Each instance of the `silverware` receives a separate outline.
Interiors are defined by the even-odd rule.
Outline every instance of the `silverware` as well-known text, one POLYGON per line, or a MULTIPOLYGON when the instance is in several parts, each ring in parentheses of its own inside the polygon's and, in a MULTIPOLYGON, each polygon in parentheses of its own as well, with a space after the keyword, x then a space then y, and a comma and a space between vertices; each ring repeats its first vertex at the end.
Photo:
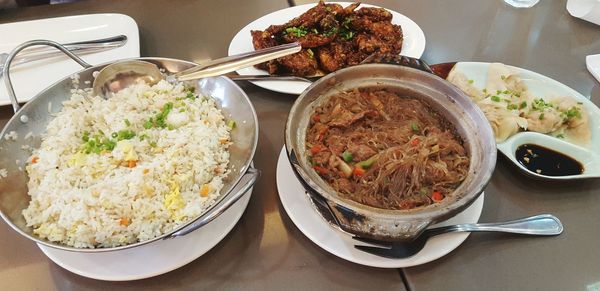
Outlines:
MULTIPOLYGON (((433 74, 433 72, 430 66, 423 60, 406 56, 390 54, 373 53, 365 58, 360 64, 377 63, 383 63, 400 65, 422 70, 433 74)), ((226 76, 235 81, 300 81, 310 83, 314 82, 326 75, 324 74, 317 74, 319 75, 301 77, 297 76, 273 75, 228 75, 226 76)))
MULTIPOLYGON (((122 35, 112 37, 78 42, 64 44, 65 47, 72 52, 79 54, 84 54, 98 52, 120 47, 126 44, 128 36, 122 35)), ((42 47, 35 47, 24 50, 13 59, 11 66, 13 66, 37 60, 59 56, 64 56, 63 53, 52 47, 44 46, 42 47)), ((9 54, 7 53, 0 53, 0 76, 5 64, 6 60, 9 54)))
POLYGON ((405 242, 386 242, 355 236, 352 238, 358 241, 370 244, 373 246, 361 245, 355 245, 356 249, 378 256, 397 259, 410 257, 422 250, 429 238, 441 234, 453 232, 498 232, 528 235, 551 236, 562 234, 563 226, 558 218, 549 214, 542 214, 511 221, 493 223, 461 224, 429 229, 425 230, 422 234, 413 241, 405 242))
POLYGON ((140 79, 144 79, 152 83, 164 79, 168 81, 186 81, 222 75, 233 71, 284 56, 299 52, 302 49, 300 43, 291 43, 277 46, 232 56, 214 60, 165 77, 160 71, 156 65, 145 61, 133 60, 113 63, 102 69, 94 80, 93 85, 93 94, 108 98, 110 94, 115 93, 140 79))

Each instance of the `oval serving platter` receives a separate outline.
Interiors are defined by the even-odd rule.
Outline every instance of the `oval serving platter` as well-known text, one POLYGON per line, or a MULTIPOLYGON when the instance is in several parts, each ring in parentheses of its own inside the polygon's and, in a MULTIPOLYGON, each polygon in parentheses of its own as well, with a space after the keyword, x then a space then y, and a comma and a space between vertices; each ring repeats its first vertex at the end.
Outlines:
MULTIPOLYGON (((589 143, 581 143, 567 139, 562 139, 545 134, 527 131, 516 133, 504 141, 497 144, 497 148, 526 175, 536 178, 554 180, 565 180, 595 178, 600 177, 600 109, 588 99, 573 89, 555 80, 540 74, 522 68, 506 65, 509 69, 525 82, 530 92, 538 98, 568 96, 581 103, 589 115, 589 122, 591 137, 589 143), (516 151, 518 147, 526 144, 535 144, 559 152, 576 160, 582 164, 584 169, 582 174, 563 176, 551 176, 539 174, 529 170, 517 160, 516 151)), ((478 62, 458 62, 452 67, 450 74, 456 71, 464 74, 473 84, 477 88, 485 88, 490 63, 478 62)), ((434 72, 436 65, 432 65, 434 72)))

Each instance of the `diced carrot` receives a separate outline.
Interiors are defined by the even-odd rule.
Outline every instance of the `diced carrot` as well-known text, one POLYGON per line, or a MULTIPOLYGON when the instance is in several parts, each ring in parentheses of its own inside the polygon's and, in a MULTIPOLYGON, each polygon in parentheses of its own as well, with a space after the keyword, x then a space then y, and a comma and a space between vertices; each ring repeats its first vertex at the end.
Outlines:
POLYGON ((327 175, 329 172, 329 170, 323 167, 318 166, 314 166, 313 169, 316 171, 321 175, 327 175))
POLYGON ((413 139, 410 143, 411 143, 411 145, 415 146, 419 144, 419 142, 420 142, 418 138, 413 139))
POLYGON ((312 155, 314 155, 324 150, 325 150, 325 146, 324 146, 320 144, 317 144, 312 147, 311 148, 310 150, 312 155))
POLYGON ((134 160, 130 160, 129 162, 128 160, 128 166, 129 168, 133 168, 136 167, 137 163, 138 162, 134 160))
POLYGON ((35 164, 39 161, 39 157, 37 156, 33 156, 31 160, 32 165, 33 164, 35 164))
POLYGON ((442 194, 438 191, 435 191, 433 192, 431 197, 434 202, 438 202, 444 199, 444 195, 442 194))
POLYGON ((144 169, 143 172, 143 174, 147 174, 151 171, 148 169, 144 169))
POLYGON ((352 175, 356 177, 360 177, 364 175, 366 171, 363 168, 359 167, 354 167, 352 174, 352 175))
POLYGON ((203 184, 200 191, 200 195, 203 197, 207 197, 209 193, 209 186, 207 184, 203 184))
POLYGON ((120 225, 124 226, 128 226, 130 224, 130 220, 127 218, 121 218, 119 224, 120 222, 120 225))

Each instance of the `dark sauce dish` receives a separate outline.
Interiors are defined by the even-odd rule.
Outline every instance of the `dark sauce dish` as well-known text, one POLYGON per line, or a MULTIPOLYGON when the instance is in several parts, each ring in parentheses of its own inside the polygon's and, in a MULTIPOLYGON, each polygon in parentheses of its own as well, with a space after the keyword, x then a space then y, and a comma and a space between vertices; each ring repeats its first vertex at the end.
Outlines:
POLYGON ((600 156, 593 149, 571 143, 567 141, 543 134, 532 132, 522 132, 516 134, 505 141, 497 145, 499 151, 515 164, 520 171, 530 177, 543 180, 570 180, 581 179, 600 178, 600 156))
POLYGON ((529 170, 538 174, 548 176, 564 176, 579 175, 584 172, 584 166, 577 160, 567 155, 551 149, 535 144, 524 144, 516 148, 515 155, 520 164, 529 170))

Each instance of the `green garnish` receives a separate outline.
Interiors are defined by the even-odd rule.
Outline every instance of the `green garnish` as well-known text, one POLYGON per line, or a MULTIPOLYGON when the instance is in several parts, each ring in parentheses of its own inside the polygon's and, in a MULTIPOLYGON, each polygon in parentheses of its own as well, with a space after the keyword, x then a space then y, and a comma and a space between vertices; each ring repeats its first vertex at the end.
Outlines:
POLYGON ((352 39, 354 35, 354 31, 347 29, 343 29, 340 31, 340 35, 343 39, 348 40, 352 39))
POLYGON ((518 105, 516 104, 508 104, 507 107, 508 110, 514 110, 518 109, 518 105))
POLYGON ((350 163, 353 161, 353 157, 352 153, 348 152, 349 151, 345 151, 342 153, 342 157, 345 162, 350 163))
POLYGON ((502 99, 498 96, 494 96, 496 95, 490 97, 492 101, 496 102, 500 102, 501 100, 502 99))
POLYGON ((327 36, 328 37, 333 35, 337 33, 338 32, 338 28, 336 27, 334 27, 329 30, 323 33, 323 35, 327 36))
POLYGON ((571 108, 563 112, 563 113, 566 117, 568 119, 576 117, 577 118, 581 118, 581 113, 579 109, 580 108, 575 107, 571 107, 571 108))
POLYGON ((564 139, 564 135, 563 134, 559 134, 555 136, 560 139, 564 139))
POLYGON ((91 134, 87 131, 84 131, 82 138, 83 141, 86 142, 89 140, 89 135, 91 134))
POLYGON ((502 92, 502 93, 507 95, 511 93, 510 92, 509 90, 506 90, 502 92))
POLYGON ((149 129, 153 127, 162 128, 167 128, 168 126, 166 123, 166 118, 173 108, 173 103, 170 102, 165 104, 160 112, 156 114, 155 119, 151 118, 145 122, 143 126, 144 126, 145 129, 149 129))
POLYGON ((539 116, 539 120, 543 120, 544 118, 544 113, 541 113, 539 116))
POLYGON ((470 79, 468 81, 469 84, 473 84, 474 82, 474 80, 470 79))
POLYGON ((297 37, 301 37, 305 36, 308 32, 304 27, 300 26, 301 27, 290 27, 285 29, 285 31, 287 34, 291 34, 296 36, 297 37))
POLYGON ((143 134, 139 136, 139 140, 142 141, 149 137, 147 134, 143 134))
POLYGON ((193 100, 196 98, 195 94, 192 92, 187 92, 186 96, 185 98, 193 100))
POLYGON ((152 147, 156 147, 157 145, 155 141, 152 141, 148 144, 152 147))
POLYGON ((308 55, 309 54, 311 58, 314 58, 314 53, 309 47, 307 50, 308 55))
POLYGON ((227 124, 227 125, 230 129, 234 129, 236 126, 236 122, 233 120, 229 120, 227 124))
POLYGON ((411 122, 411 127, 412 131, 417 132, 419 131, 419 127, 418 124, 413 122, 412 124, 411 122))
POLYGON ((541 98, 537 99, 534 99, 532 105, 532 110, 542 110, 549 107, 553 107, 553 105, 552 104, 545 101, 541 98))
POLYGON ((519 109, 523 109, 527 107, 527 103, 528 102, 524 101, 519 105, 519 109))
POLYGON ((126 126, 130 126, 131 124, 129 120, 127 119, 125 119, 124 122, 126 125, 126 126))
POLYGON ((371 167, 376 161, 377 161, 378 157, 377 155, 368 159, 357 163, 356 166, 360 167, 364 169, 371 167))
POLYGON ((506 76, 505 75, 501 75, 501 79, 504 80, 506 79, 506 76))

